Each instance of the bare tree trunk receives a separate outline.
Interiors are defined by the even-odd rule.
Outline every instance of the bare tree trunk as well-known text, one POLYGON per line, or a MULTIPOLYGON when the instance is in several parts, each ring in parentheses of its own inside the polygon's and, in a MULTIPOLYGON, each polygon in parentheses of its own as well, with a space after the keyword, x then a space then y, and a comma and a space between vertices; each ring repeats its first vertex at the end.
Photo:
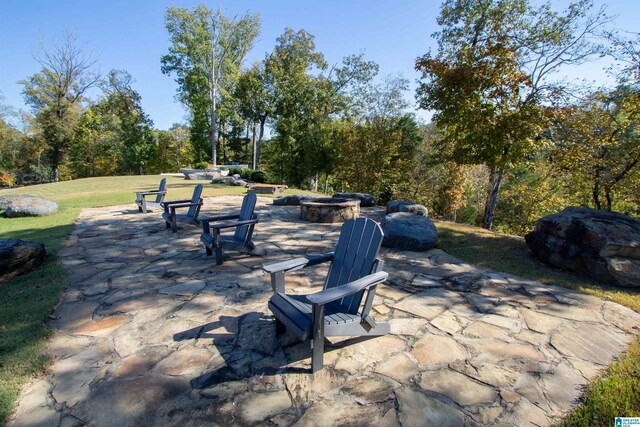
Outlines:
POLYGON ((497 205, 499 193, 505 170, 492 168, 490 174, 489 191, 484 214, 482 227, 491 230, 496 207, 497 205))
POLYGON ((267 113, 263 113, 265 114, 261 116, 260 121, 260 131, 256 148, 256 159, 255 170, 259 170, 260 168, 260 163, 261 149, 262 141, 264 133, 264 129, 267 117, 267 113))
POLYGON ((211 161, 215 169, 217 163, 216 138, 217 137, 216 132, 217 119, 216 108, 216 93, 217 89, 216 70, 216 28, 214 24, 213 29, 213 35, 211 41, 212 76, 211 88, 210 95, 212 104, 211 123, 211 154, 212 152, 211 161))
POLYGON ((601 204, 599 198, 600 189, 599 186, 599 169, 596 169, 596 173, 593 187, 592 191, 592 195, 595 208, 599 210, 601 209, 601 204))
POLYGON ((252 169, 256 170, 257 154, 256 147, 257 127, 257 122, 255 121, 253 122, 252 143, 252 169))
POLYGON ((317 192, 318 188, 319 175, 317 174, 316 173, 314 180, 314 187, 313 191, 316 192, 317 192))
POLYGON ((328 172, 327 174, 325 174, 324 188, 324 192, 326 195, 328 188, 328 172))

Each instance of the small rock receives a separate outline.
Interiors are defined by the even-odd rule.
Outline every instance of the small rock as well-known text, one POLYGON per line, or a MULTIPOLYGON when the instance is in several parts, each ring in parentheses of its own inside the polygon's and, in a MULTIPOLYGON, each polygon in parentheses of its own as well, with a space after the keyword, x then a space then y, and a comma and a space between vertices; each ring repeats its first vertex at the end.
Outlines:
POLYGON ((360 200, 360 207, 372 207, 376 206, 376 199, 373 195, 364 193, 336 193, 331 197, 335 198, 350 199, 355 199, 360 200))
POLYGON ((310 196, 300 195, 285 195, 283 196, 278 196, 273 199, 273 205, 285 206, 300 205, 300 201, 306 201, 314 199, 310 196))
POLYGON ((399 212, 406 212, 427 217, 428 215, 428 211, 426 207, 422 205, 409 201, 391 201, 387 203, 386 210, 386 214, 394 213, 399 212))

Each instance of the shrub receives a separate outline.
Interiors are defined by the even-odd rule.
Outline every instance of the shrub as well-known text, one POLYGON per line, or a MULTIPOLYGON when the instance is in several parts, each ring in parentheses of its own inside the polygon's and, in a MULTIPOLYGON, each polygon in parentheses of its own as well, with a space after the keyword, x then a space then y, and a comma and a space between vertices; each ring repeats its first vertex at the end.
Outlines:
POLYGON ((255 171, 255 170, 248 168, 246 169, 242 169, 241 173, 240 174, 243 179, 250 180, 252 175, 255 171))
POLYGON ((195 168, 198 169, 208 169, 209 165, 208 162, 204 161, 203 161, 195 164, 195 168))
POLYGON ((251 174, 251 180, 258 183, 266 183, 267 181, 267 174, 262 171, 253 171, 251 174))
POLYGON ((242 178, 243 174, 243 169, 238 167, 231 167, 229 170, 229 175, 233 176, 234 175, 239 174, 242 178))

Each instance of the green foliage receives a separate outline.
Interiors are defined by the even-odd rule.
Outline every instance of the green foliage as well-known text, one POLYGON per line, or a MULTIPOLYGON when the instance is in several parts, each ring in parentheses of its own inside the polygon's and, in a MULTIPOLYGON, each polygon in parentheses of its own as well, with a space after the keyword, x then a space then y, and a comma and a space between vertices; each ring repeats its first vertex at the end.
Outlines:
POLYGON ((608 20, 602 11, 589 17, 591 3, 587 1, 572 3, 562 15, 553 11, 550 3, 534 5, 525 0, 491 0, 480 2, 465 0, 444 0, 438 20, 443 29, 434 35, 438 43, 438 50, 435 55, 429 52, 416 60, 416 69, 422 73, 422 80, 416 94, 422 108, 435 110, 434 121, 443 133, 443 151, 458 164, 484 164, 490 169, 489 189, 482 226, 491 228, 500 189, 505 173, 522 162, 545 141, 538 137, 549 118, 544 107, 569 89, 565 84, 551 80, 550 75, 561 66, 580 64, 599 50, 587 40, 608 20))
POLYGON ((60 44, 48 50, 44 50, 36 59, 41 67, 41 71, 21 82, 26 103, 30 105, 35 115, 35 120, 41 132, 39 136, 47 147, 49 162, 52 168, 56 168, 65 161, 67 151, 72 140, 75 125, 80 116, 80 112, 86 91, 97 84, 99 77, 90 71, 94 64, 92 59, 84 55, 71 35, 67 34, 60 44))
POLYGON ((197 169, 208 169, 209 165, 209 163, 205 161, 201 162, 199 162, 195 163, 194 167, 197 169))
POLYGON ((210 157, 215 166, 217 159, 218 127, 223 128, 223 123, 228 122, 235 110, 233 97, 234 87, 239 76, 241 63, 252 46, 259 32, 260 23, 258 15, 246 14, 237 20, 228 19, 221 11, 215 12, 202 4, 190 10, 173 6, 167 9, 165 25, 171 37, 171 45, 168 53, 161 57, 162 72, 169 75, 175 72, 179 98, 189 110, 191 114, 192 141, 197 161, 210 157), (216 112, 220 107, 220 117, 216 112))
POLYGON ((250 176, 251 181, 257 182, 260 183, 266 183, 268 178, 265 172, 263 171, 253 171, 250 176))

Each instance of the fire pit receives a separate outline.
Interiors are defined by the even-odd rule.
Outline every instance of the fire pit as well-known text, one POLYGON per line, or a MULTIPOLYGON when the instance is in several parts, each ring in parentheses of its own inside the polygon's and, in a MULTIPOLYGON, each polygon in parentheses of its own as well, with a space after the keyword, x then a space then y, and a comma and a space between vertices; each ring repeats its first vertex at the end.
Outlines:
POLYGON ((357 218, 360 210, 360 200, 334 198, 319 198, 300 202, 301 212, 301 219, 307 221, 318 223, 327 223, 344 222, 350 219, 357 218))

